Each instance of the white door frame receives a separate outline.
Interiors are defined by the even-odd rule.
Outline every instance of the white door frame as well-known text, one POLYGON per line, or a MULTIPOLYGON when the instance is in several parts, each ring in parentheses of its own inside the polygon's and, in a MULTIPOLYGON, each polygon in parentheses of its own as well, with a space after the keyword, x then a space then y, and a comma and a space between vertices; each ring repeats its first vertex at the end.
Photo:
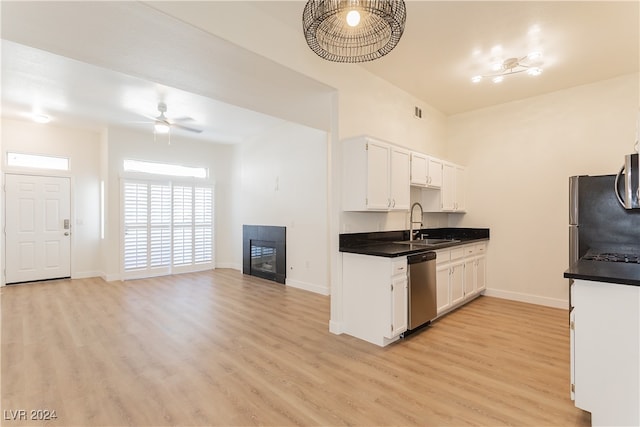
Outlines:
POLYGON ((0 255, 0 286, 6 286, 6 255, 7 251, 6 232, 6 209, 7 205, 6 188, 6 175, 19 175, 43 177, 62 178, 68 178, 70 185, 69 191, 70 196, 70 274, 72 279, 74 276, 74 239, 75 209, 74 184, 74 179, 72 175, 68 173, 57 173, 54 171, 48 171, 51 173, 40 173, 43 171, 34 171, 16 170, 7 166, 4 171, 0 175, 2 182, 2 192, 0 210, 2 229, 0 236, 1 241, 0 246, 3 252, 0 255))

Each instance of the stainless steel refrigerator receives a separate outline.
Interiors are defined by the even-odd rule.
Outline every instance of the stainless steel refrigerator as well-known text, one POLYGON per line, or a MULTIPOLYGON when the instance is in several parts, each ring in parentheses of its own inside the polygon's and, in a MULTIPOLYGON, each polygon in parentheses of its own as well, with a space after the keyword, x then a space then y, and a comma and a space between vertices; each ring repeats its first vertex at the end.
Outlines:
MULTIPOLYGON (((616 175, 605 175, 601 176, 570 176, 569 183, 570 196, 569 205, 569 267, 590 251, 623 251, 640 246, 640 209, 624 209, 618 201, 615 192, 616 175)), ((622 183, 618 183, 621 190, 622 183)))

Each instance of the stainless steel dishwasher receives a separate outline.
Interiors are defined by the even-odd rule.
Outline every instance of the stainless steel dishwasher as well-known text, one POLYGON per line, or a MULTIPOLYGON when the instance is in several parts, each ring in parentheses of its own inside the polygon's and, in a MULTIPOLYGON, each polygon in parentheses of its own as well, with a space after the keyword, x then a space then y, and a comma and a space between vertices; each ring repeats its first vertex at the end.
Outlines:
POLYGON ((407 258, 409 269, 408 282, 408 302, 409 312, 408 317, 409 330, 415 329, 429 322, 435 318, 437 314, 436 289, 436 253, 432 251, 409 255, 407 258))

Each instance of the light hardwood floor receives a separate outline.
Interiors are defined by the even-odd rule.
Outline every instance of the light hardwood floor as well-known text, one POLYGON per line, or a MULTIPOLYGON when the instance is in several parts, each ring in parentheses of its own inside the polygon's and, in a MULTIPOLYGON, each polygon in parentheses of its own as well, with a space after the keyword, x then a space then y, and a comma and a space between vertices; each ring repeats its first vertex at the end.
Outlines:
MULTIPOLYGON (((3 418, 7 418, 7 411, 46 409, 56 411, 57 419, 44 424, 57 426, 274 425, 482 425, 577 426, 590 424, 590 415, 575 408, 569 397, 569 342, 566 311, 486 297, 482 297, 436 322, 432 327, 383 349, 345 335, 338 336, 328 333, 329 298, 239 274, 233 270, 220 270, 136 281, 107 283, 99 279, 58 281, 1 288, 2 350, 1 383, 3 418)), ((34 421, 2 421, 5 426, 43 424, 34 421)))

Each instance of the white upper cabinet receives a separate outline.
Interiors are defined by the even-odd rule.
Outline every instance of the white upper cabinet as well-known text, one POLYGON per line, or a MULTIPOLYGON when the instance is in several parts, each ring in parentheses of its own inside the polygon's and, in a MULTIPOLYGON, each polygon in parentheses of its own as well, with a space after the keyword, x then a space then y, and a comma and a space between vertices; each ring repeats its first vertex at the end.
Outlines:
POLYGON ((439 159, 432 157, 428 157, 428 169, 427 186, 433 188, 440 188, 442 184, 443 174, 443 161, 439 159))
POLYGON ((408 210, 410 207, 410 153, 405 150, 391 146, 391 150, 390 154, 391 158, 390 177, 390 210, 408 210))
POLYGON ((412 152, 411 155, 411 185, 418 186, 426 187, 428 180, 428 156, 420 153, 412 152))
POLYGON ((442 160, 416 152, 411 152, 411 185, 416 186, 434 188, 440 188, 442 183, 442 170, 443 164, 442 160))
POLYGON ((442 173, 442 182, 440 191, 428 190, 423 190, 423 207, 426 212, 465 212, 466 208, 466 168, 449 162, 443 162, 442 173))
POLYGON ((410 155, 408 151, 379 140, 369 137, 360 137, 342 141, 343 159, 343 211, 375 211, 408 210, 410 202, 410 155))

